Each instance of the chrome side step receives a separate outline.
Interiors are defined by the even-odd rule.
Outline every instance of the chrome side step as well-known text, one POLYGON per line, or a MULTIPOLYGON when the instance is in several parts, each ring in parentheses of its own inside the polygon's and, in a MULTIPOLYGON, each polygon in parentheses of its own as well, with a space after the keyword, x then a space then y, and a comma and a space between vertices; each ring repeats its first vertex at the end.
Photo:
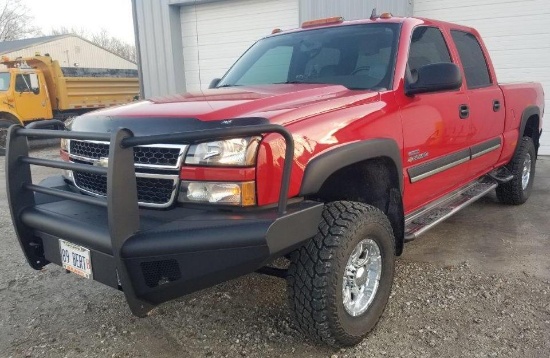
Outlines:
POLYGON ((405 241, 412 241, 431 228, 485 195, 498 186, 498 182, 488 176, 465 186, 432 203, 427 206, 416 211, 405 217, 405 241))

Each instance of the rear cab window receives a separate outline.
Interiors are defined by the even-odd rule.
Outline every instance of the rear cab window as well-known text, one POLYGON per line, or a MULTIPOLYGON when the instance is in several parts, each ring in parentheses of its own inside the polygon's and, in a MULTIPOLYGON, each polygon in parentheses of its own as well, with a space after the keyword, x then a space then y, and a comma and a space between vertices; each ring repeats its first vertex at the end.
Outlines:
POLYGON ((475 35, 471 33, 459 30, 451 30, 451 34, 459 54, 460 60, 462 64, 468 89, 472 89, 485 87, 493 85, 486 59, 480 44, 475 35))

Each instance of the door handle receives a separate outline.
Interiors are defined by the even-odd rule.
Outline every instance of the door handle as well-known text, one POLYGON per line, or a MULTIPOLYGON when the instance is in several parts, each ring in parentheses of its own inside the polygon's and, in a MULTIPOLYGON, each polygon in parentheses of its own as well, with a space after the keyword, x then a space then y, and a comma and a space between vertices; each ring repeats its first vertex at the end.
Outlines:
POLYGON ((501 106, 500 101, 498 100, 494 100, 493 103, 493 110, 494 112, 498 112, 500 110, 501 106))
POLYGON ((461 119, 467 119, 469 116, 469 106, 464 104, 459 106, 459 115, 461 119))

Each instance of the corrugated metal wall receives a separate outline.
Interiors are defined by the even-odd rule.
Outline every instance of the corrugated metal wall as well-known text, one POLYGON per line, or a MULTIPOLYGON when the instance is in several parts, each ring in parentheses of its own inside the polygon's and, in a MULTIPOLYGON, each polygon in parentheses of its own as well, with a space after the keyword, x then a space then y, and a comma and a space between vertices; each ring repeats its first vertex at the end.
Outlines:
POLYGON ((231 0, 231 7, 221 2, 181 7, 181 19, 183 51, 186 82, 186 91, 193 91, 206 89, 213 78, 220 78, 242 54, 246 50, 260 38, 270 34, 274 28, 291 29, 299 26, 298 12, 299 0, 231 0), (243 22, 243 14, 248 14, 247 19, 243 22))
POLYGON ((412 16, 413 8, 413 1, 411 0, 320 0, 300 0, 300 18, 302 22, 313 19, 334 16, 342 16, 347 20, 353 20, 367 18, 371 15, 373 9, 376 8, 378 13, 389 12, 397 16, 412 16))
MULTIPOLYGON (((209 2, 218 2, 231 6, 232 0, 132 0, 134 9, 134 20, 136 28, 136 36, 138 45, 142 84, 142 93, 145 98, 162 95, 178 93, 185 91, 185 78, 180 11, 180 6, 191 5, 196 5, 209 2)), ((300 0, 299 13, 300 21, 316 18, 340 15, 349 20, 369 17, 374 7, 380 13, 388 11, 396 15, 412 16, 412 0, 300 0)), ((248 14, 243 14, 244 20, 248 14)))
POLYGON ((137 65, 78 37, 72 36, 68 36, 53 41, 37 45, 21 50, 4 54, 10 58, 34 56, 37 51, 41 54, 49 53, 54 60, 58 60, 62 67, 76 67, 75 62, 80 67, 103 68, 130 69, 136 69, 137 65))
POLYGON ((138 63, 140 67, 142 86, 142 95, 146 98, 162 95, 185 92, 185 79, 183 65, 183 54, 181 38, 180 11, 179 6, 171 5, 172 0, 133 0, 137 43, 139 47, 138 63))

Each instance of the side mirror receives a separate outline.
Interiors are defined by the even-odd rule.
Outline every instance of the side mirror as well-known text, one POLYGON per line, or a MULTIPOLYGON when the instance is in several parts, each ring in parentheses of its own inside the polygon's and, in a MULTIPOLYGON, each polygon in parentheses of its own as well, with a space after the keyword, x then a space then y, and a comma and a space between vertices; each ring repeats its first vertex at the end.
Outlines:
POLYGON ((34 94, 38 94, 39 92, 39 86, 38 75, 35 73, 31 73, 30 75, 29 73, 30 85, 30 89, 34 94))
POLYGON ((417 71, 417 78, 415 82, 409 83, 406 84, 406 95, 411 96, 416 94, 449 90, 455 90, 460 88, 462 84, 462 77, 458 66, 452 63, 435 63, 420 67, 417 71))
POLYGON ((219 83, 221 80, 220 78, 216 78, 214 79, 210 82, 210 83, 208 88, 211 89, 216 88, 219 83))

